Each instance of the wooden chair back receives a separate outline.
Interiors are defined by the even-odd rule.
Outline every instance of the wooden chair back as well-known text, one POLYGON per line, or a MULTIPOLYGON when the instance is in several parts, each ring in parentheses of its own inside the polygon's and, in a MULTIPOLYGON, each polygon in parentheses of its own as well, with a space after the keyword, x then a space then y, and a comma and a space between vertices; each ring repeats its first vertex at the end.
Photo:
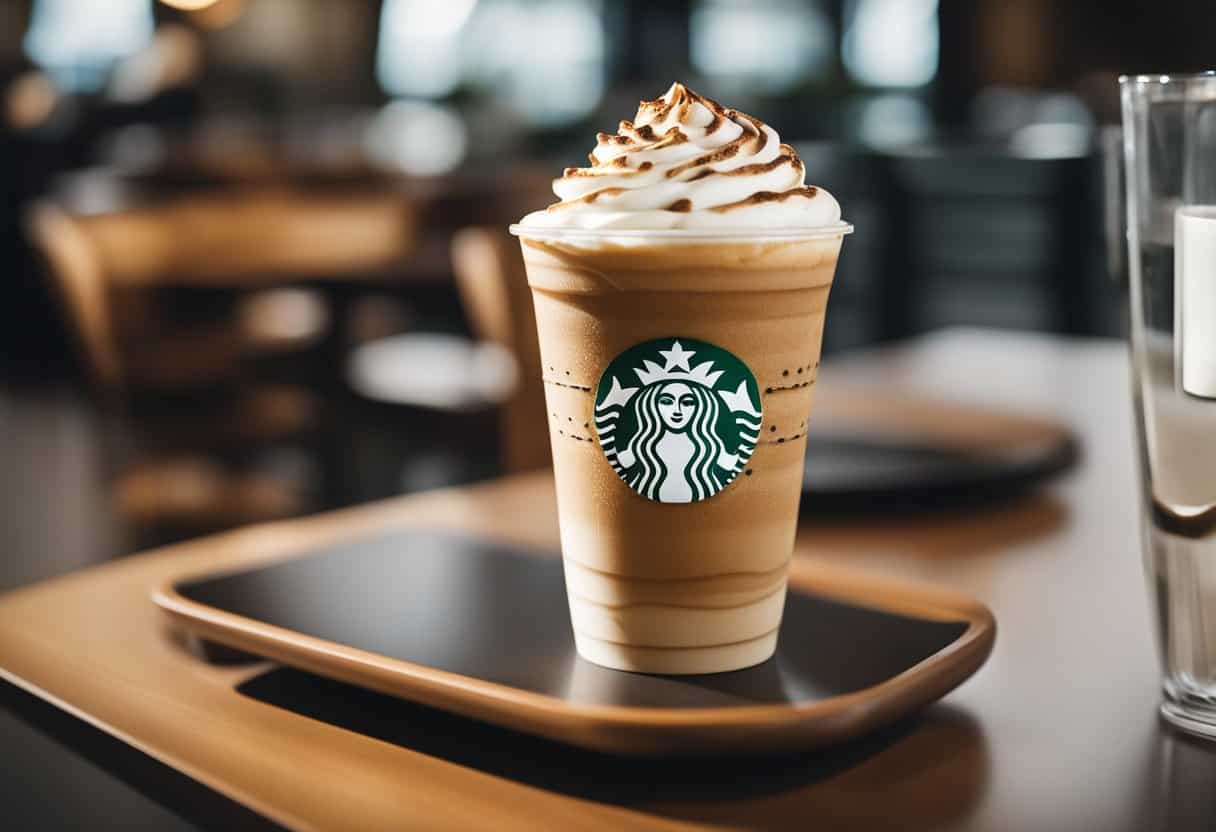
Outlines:
POLYGON ((392 266, 409 254, 413 240, 413 221, 407 200, 393 191, 349 194, 308 193, 288 188, 261 188, 193 195, 162 204, 144 206, 120 212, 80 218, 99 254, 107 279, 117 286, 139 287, 172 284, 233 286, 242 287, 333 277, 392 266))
POLYGON ((33 207, 26 217, 27 235, 51 282, 51 288, 63 312, 65 321, 91 378, 103 389, 116 387, 121 383, 122 369, 111 315, 106 280, 98 250, 77 218, 50 202, 40 202, 33 207))
POLYGON ((26 217, 27 233, 44 266, 92 377, 104 389, 121 386, 149 368, 154 378, 191 375, 186 364, 193 355, 205 370, 235 359, 221 332, 168 332, 162 349, 124 349, 127 334, 118 313, 133 299, 159 288, 174 286, 250 290, 317 280, 338 280, 366 274, 382 274, 402 265, 414 247, 415 223, 409 201, 397 192, 317 193, 283 187, 231 188, 222 192, 194 194, 97 214, 76 213, 50 200, 37 203, 26 217), (177 365, 155 368, 157 355, 177 365))
POLYGON ((547 467, 552 463, 534 310, 518 242, 500 228, 475 227, 461 230, 453 237, 452 249, 453 269, 461 299, 472 328, 477 337, 503 346, 515 357, 519 371, 516 392, 503 408, 501 423, 503 464, 508 473, 547 467))

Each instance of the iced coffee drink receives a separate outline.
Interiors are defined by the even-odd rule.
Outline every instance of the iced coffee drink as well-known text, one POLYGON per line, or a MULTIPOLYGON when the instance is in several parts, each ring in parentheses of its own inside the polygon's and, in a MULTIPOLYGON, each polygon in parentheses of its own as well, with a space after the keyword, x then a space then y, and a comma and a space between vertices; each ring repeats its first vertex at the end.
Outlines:
POLYGON ((577 650, 585 659, 611 668, 654 673, 707 673, 738 669, 768 660, 776 648, 801 492, 803 457, 828 295, 843 237, 851 230, 830 193, 805 183, 803 163, 770 126, 674 84, 662 98, 642 103, 633 121, 622 121, 616 134, 600 134, 588 167, 568 169, 553 185, 560 202, 525 217, 517 226, 535 304, 557 489, 564 567, 577 650))

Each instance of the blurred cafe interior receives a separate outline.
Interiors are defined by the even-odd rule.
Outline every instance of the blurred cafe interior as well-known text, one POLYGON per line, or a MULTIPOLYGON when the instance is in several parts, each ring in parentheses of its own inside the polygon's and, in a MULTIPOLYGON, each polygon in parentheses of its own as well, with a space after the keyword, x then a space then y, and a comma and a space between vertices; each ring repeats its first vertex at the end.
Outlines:
MULTIPOLYGON (((566 166, 583 164, 593 139, 677 81, 775 126, 806 163, 806 180, 834 193, 856 230, 845 242, 823 332, 824 368, 949 331, 981 334, 1013 362, 1024 344, 1103 344, 1122 407, 1127 400, 1121 348, 1127 325, 1127 256, 1122 244, 1119 74, 1210 68, 1216 2, 1153 4, 1120 0, 76 0, 0 0, 0 591, 6 592, 149 549, 244 527, 548 468, 551 447, 533 311, 512 221, 555 200, 551 184, 566 166)), ((933 545, 979 548, 983 557, 920 564, 934 580, 964 573, 1002 613, 1029 595, 998 584, 999 569, 1075 569, 1038 595, 1071 606, 1065 595, 1115 572, 1067 565, 1108 545, 1114 493, 1131 504, 1132 450, 1112 407, 1086 415, 1098 448, 1079 464, 1091 515, 1050 498, 1010 504, 1000 523, 964 513, 916 526, 933 545), (1085 544, 1001 561, 991 552, 1014 538, 1075 534, 1092 533, 1085 544)), ((982 730, 964 708, 948 706, 906 745, 880 757, 878 771, 932 771, 933 748, 965 748, 939 767, 959 805, 936 819, 948 828, 984 795, 984 777, 1010 774, 1050 791, 1046 757, 1001 710, 982 730), (1034 764, 987 768, 986 730, 1016 735, 993 754, 1027 752, 1034 764)), ((1023 627, 1000 625, 1016 656, 1054 656, 1037 607, 1026 606, 1023 627)), ((1053 361, 1028 347, 1006 391, 1040 391, 1061 409, 1074 406, 1033 375, 1053 361)), ((435 734, 400 741, 434 749, 473 730, 452 716, 435 717, 435 734)), ((532 784, 561 780, 566 752, 541 749, 532 784)), ((1119 687, 1098 675, 1072 689, 1086 708, 1119 687)), ((854 748, 813 771, 817 783, 870 753, 854 748)), ((939 804, 915 796, 911 774, 895 791, 928 812, 939 804)), ((995 789, 996 798, 1033 814, 1040 802, 995 789)), ((869 780, 846 795, 851 811, 868 808, 869 780)), ((533 745, 488 766, 511 774, 533 745)), ((991 696, 1012 674, 996 674, 972 689, 991 696)), ((474 733, 454 758, 499 740, 474 733)), ((1095 744, 1069 757, 1089 773, 1095 744)), ((902 527, 875 532, 884 547, 905 536, 902 527)), ((923 366, 893 358, 871 374, 923 366)), ((0 720, 0 745, 24 735, 0 720)), ((1080 794, 1076 771, 1054 778, 1080 794)), ((1201 792, 1210 811, 1211 756, 1201 792)), ((1099 823, 1021 828, 1116 828, 1099 823)), ((1006 369, 983 369, 996 388, 1006 369)), ((1090 722, 1059 708, 1071 726, 1090 722)), ((234 829, 223 816, 203 825, 234 829)))
POLYGON ((509 299, 489 290, 485 272, 520 268, 504 225, 551 200, 550 178, 585 157, 589 136, 678 79, 776 125, 806 160, 808 179, 834 192, 857 227, 833 290, 824 348, 828 356, 957 324, 1097 336, 1121 332, 1120 253, 1104 245, 1103 132, 1117 117, 1116 72, 1139 66, 1199 66, 1216 6, 1182 3, 1167 17, 1142 4, 1035 0, 694 0, 654 3, 637 0, 1 0, 0 5, 0 258, 0 346, 5 388, 5 460, 12 512, 5 534, 81 535, 63 548, 88 561, 203 532, 481 478, 545 463, 547 437, 526 409, 537 397, 526 351, 518 349, 509 299), (22 483, 41 483, 58 497, 50 523, 44 498, 22 483))

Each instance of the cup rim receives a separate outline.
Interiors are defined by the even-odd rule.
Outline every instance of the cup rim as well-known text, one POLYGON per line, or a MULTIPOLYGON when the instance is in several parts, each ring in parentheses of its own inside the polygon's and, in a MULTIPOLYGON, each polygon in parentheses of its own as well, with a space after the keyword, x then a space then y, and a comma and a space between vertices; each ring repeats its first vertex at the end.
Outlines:
POLYGON ((1144 73, 1119 76, 1118 81, 1121 86, 1130 84, 1163 86, 1167 84, 1201 80, 1216 80, 1216 70, 1205 70, 1200 72, 1186 73, 1144 73))
POLYGON ((601 240, 622 239, 634 240, 653 239, 663 241, 694 242, 723 242, 730 241, 753 242, 782 242, 827 239, 841 237, 854 232, 854 225, 843 220, 830 225, 798 228, 730 229, 638 229, 554 227, 532 226, 516 223, 509 226, 508 230, 512 235, 524 238, 544 240, 601 240))

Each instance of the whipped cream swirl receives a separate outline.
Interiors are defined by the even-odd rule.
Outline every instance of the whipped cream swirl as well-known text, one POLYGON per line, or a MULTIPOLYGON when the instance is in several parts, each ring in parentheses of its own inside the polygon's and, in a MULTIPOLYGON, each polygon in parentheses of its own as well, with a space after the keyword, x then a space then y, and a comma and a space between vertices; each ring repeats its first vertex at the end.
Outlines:
POLYGON ((622 121, 616 134, 599 133, 587 168, 568 168, 552 187, 560 201, 543 210, 528 214, 520 223, 526 227, 597 229, 797 229, 830 226, 841 220, 838 202, 825 190, 804 184, 804 165, 791 146, 782 143, 776 131, 756 118, 727 108, 675 82, 660 99, 641 102, 634 121, 622 121))

